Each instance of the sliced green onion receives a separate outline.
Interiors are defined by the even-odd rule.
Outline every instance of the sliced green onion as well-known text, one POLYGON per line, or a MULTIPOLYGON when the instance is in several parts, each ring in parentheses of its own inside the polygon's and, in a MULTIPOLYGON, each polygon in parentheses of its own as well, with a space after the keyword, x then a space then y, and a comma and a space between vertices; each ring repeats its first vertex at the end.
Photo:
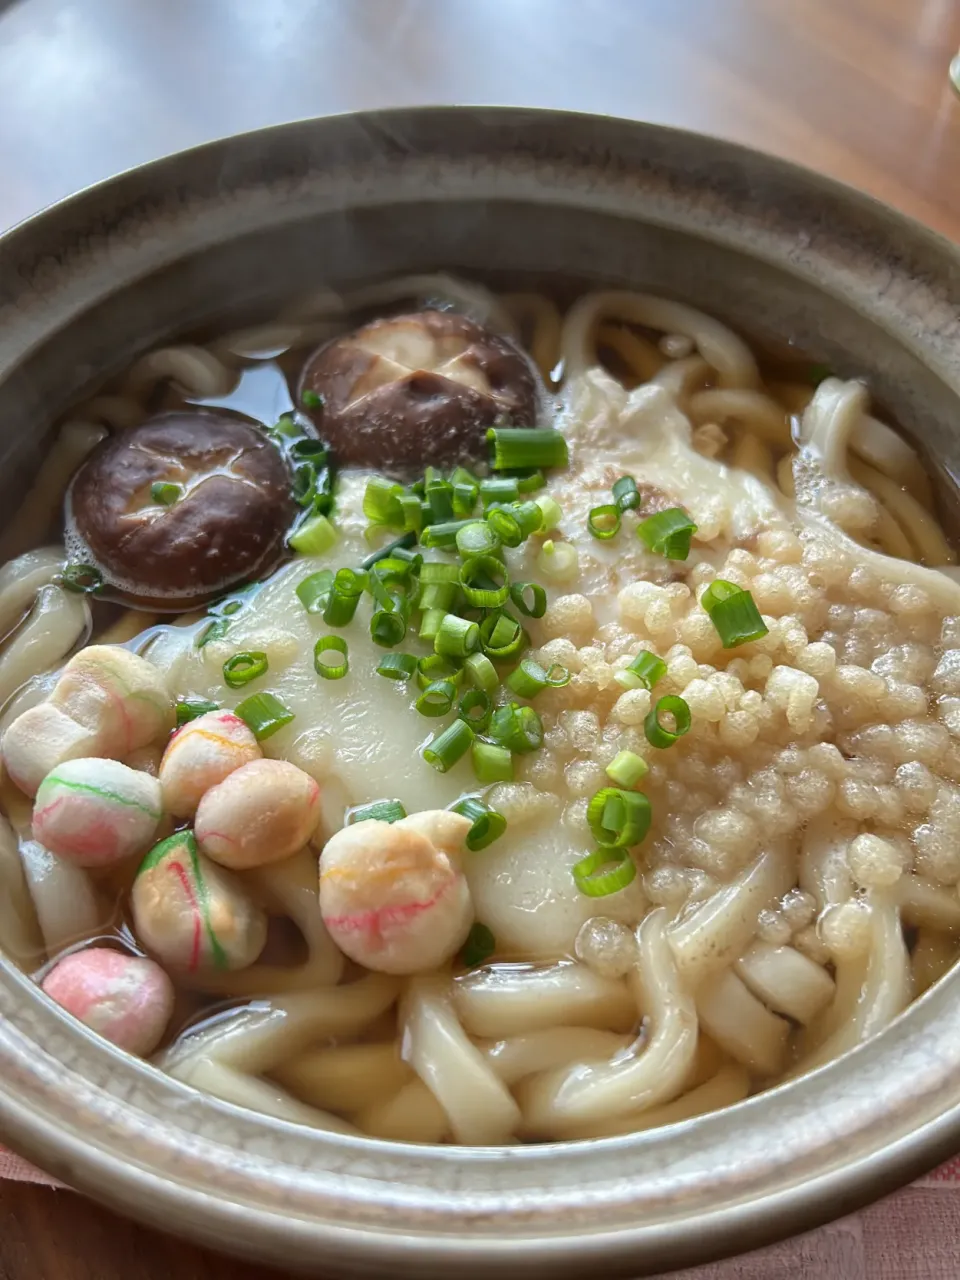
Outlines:
POLYGON ((453 500, 453 487, 448 481, 444 480, 441 474, 432 468, 427 468, 428 474, 425 483, 425 497, 431 513, 431 523, 437 523, 452 519, 454 515, 453 500))
POLYGON ((367 582, 366 574, 356 572, 349 568, 341 568, 335 575, 323 612, 323 621, 331 626, 343 626, 352 621, 367 582))
POLYGON ((577 572, 579 561, 577 548, 568 542, 556 542, 547 539, 542 545, 537 561, 537 567, 543 575, 557 581, 570 579, 577 572))
POLYGON ((483 732, 489 724, 492 713, 492 701, 490 696, 484 691, 477 689, 470 689, 461 697, 458 707, 458 715, 470 724, 475 732, 483 732))
POLYGON ((667 695, 660 698, 647 715, 644 722, 645 735, 652 746, 663 749, 669 747, 680 737, 687 733, 691 724, 691 715, 688 705, 684 699, 676 695, 667 695), (675 730, 671 731, 665 728, 661 722, 664 715, 672 715, 675 725, 675 730))
POLYGON ((403 487, 380 476, 374 476, 367 482, 362 502, 363 513, 372 523, 396 527, 403 526, 403 514, 398 500, 403 494, 403 487))
POLYGON ((651 551, 673 560, 686 560, 689 555, 692 536, 696 531, 697 527, 687 512, 680 508, 671 508, 646 518, 637 527, 637 535, 651 551))
POLYGON ((316 492, 317 474, 314 464, 310 461, 305 461, 296 467, 294 475, 293 496, 300 506, 311 506, 316 492))
POLYGON ((450 549, 455 548, 457 532, 472 521, 464 520, 453 520, 431 525, 424 530, 420 540, 422 545, 429 548, 450 549))
POLYGON ((603 788, 590 799, 587 811, 587 821, 594 838, 604 849, 633 846, 641 842, 649 830, 651 819, 650 801, 642 793, 615 788, 603 788))
POLYGON ((185 699, 176 703, 176 724, 178 728, 191 721, 207 713, 219 710, 219 703, 200 699, 185 699))
POLYGON ((467 560, 461 567, 459 581, 467 602, 474 607, 488 609, 497 608, 505 603, 509 595, 509 584, 503 563, 495 556, 488 554, 478 554, 467 560))
POLYGON ((608 896, 625 888, 633 881, 636 875, 636 865, 624 849, 611 848, 598 850, 582 859, 573 866, 572 873, 578 888, 587 896, 598 898, 608 896))
POLYGON ((444 612, 455 611, 454 607, 460 596, 459 584, 455 582, 432 582, 425 585, 421 584, 419 607, 424 610, 435 609, 444 612))
POLYGON ((316 672, 325 679, 334 680, 342 678, 347 674, 349 667, 347 642, 343 637, 335 635, 327 635, 319 638, 316 642, 314 648, 314 667, 316 672), (336 654, 341 655, 342 661, 327 662, 326 654, 336 654))
POLYGON ((239 703, 234 709, 234 713, 247 724, 259 742, 270 737, 287 724, 295 720, 295 714, 270 692, 261 692, 253 695, 239 703))
POLYGON ((457 686, 450 680, 438 680, 430 683, 416 701, 415 706, 417 711, 424 716, 433 717, 440 717, 449 713, 456 698, 457 686))
POLYGON ((308 613, 314 614, 323 612, 334 581, 334 572, 328 568, 314 573, 301 580, 296 589, 296 593, 301 602, 308 613))
POLYGON ((438 607, 423 609, 419 630, 419 637, 432 643, 438 634, 448 613, 448 609, 438 607))
POLYGON ((358 806, 349 811, 346 821, 346 825, 353 825, 359 822, 372 820, 393 823, 407 817, 407 813, 400 800, 383 800, 364 805, 358 806))
POLYGON ((417 669, 417 660, 413 655, 388 653, 382 657, 376 669, 378 674, 387 678, 398 681, 405 681, 412 677, 417 669))
POLYGON ((538 503, 532 500, 512 504, 511 513, 521 529, 521 533, 524 540, 532 534, 540 531, 543 523, 543 514, 538 503))
POLYGON ((464 482, 458 482, 453 484, 453 514, 455 518, 461 518, 469 516, 474 512, 480 493, 480 485, 475 481, 471 480, 464 482))
POLYGON ((260 651, 256 652, 244 651, 234 655, 224 662, 222 669, 225 683, 231 688, 240 688, 266 673, 269 665, 266 653, 260 651))
POLYGON ((555 663, 547 670, 534 659, 525 657, 506 679, 505 684, 511 691, 524 698, 533 698, 546 687, 560 688, 568 684, 571 678, 569 670, 555 663))
POLYGON ((482 480, 479 487, 479 493, 485 510, 493 503, 509 503, 517 500, 519 496, 519 488, 517 480, 511 477, 489 477, 482 480))
POLYGON ((407 620, 404 612, 394 609, 379 609, 372 615, 370 623, 370 635, 373 642, 384 648, 393 648, 404 639, 407 629, 407 620))
POLYGON ((56 582, 64 588, 76 593, 93 594, 99 591, 103 584, 103 575, 95 566, 85 563, 73 563, 66 565, 56 578, 56 582))
POLYGON ((536 469, 523 476, 517 477, 517 486, 518 490, 521 495, 535 492, 542 488, 546 485, 546 478, 541 469, 536 469))
POLYGON ((488 509, 486 515, 486 520, 499 539, 506 547, 513 548, 518 547, 524 540, 524 532, 514 510, 506 506, 496 506, 488 509))
POLYGON ((629 750, 623 750, 618 753, 607 767, 605 771, 612 781, 622 788, 632 788, 648 773, 648 766, 641 756, 629 750))
POLYGON ((486 848, 503 834, 507 826, 507 822, 504 816, 481 800, 473 797, 465 797, 452 806, 452 811, 470 819, 473 824, 465 837, 466 848, 475 852, 486 848))
POLYGON ((478 624, 449 613, 444 618, 434 640, 434 651, 440 655, 455 658, 465 658, 480 647, 480 630, 478 624))
POLYGON ((537 582, 513 583, 510 588, 510 597, 512 602, 522 615, 538 619, 544 616, 547 605, 546 590, 537 582))
POLYGON ((400 510, 403 528, 407 531, 412 531, 419 534, 424 526, 424 516, 422 502, 416 495, 408 494, 402 494, 396 499, 400 510))
POLYGON ((292 446, 292 453, 297 457, 311 460, 317 468, 327 462, 328 452, 325 445, 320 441, 310 437, 296 440, 292 446))
POLYGON ((168 482, 156 482, 151 485, 151 497, 154 502, 164 506, 173 506, 182 495, 183 489, 181 485, 168 482))
POLYGON ((520 653, 527 643, 527 636, 519 622, 504 610, 487 614, 480 626, 480 641, 483 652, 490 658, 500 661, 508 659, 520 653))
POLYGON ((415 545, 417 539, 414 531, 408 531, 369 555, 362 561, 361 566, 363 570, 369 570, 381 560, 394 557, 397 551, 403 549, 409 549, 415 545))
POLYGON ((550 428, 505 428, 493 427, 487 430, 487 440, 492 446, 492 465, 495 470, 515 468, 545 468, 566 466, 568 462, 568 452, 565 438, 560 432, 550 428))
POLYGON ((478 781, 483 785, 512 781, 514 777, 513 755, 508 748, 496 743, 475 740, 472 747, 472 765, 478 781))
POLYGON ((475 688, 491 696, 499 686, 499 677, 493 664, 484 653, 474 653, 467 658, 464 664, 464 669, 475 688))
POLYGON ((501 541, 491 524, 486 520, 477 520, 468 523, 459 530, 456 536, 456 546, 459 553, 465 559, 475 556, 484 555, 494 552, 500 547, 501 541))
POLYGON ((422 689, 426 689, 431 682, 442 680, 450 681, 459 686, 463 678, 463 668, 449 658, 438 654, 433 653, 422 657, 417 661, 417 684, 422 689))
POLYGON ((485 962, 496 952, 496 942, 493 933, 487 926, 477 922, 472 927, 464 944, 459 957, 462 965, 467 968, 473 968, 485 962))
POLYGON ((430 585, 446 583, 457 585, 459 573, 459 565, 445 561, 434 561, 426 560, 421 567, 421 580, 423 584, 430 585))
POLYGON ((198 649, 204 647, 209 643, 221 639, 227 634, 230 624, 229 620, 225 618, 218 619, 220 620, 211 621, 210 625, 199 635, 195 643, 198 649))
POLYGON ((634 478, 628 474, 615 481, 612 487, 613 497, 620 511, 632 510, 638 508, 641 503, 641 497, 634 478))
POLYGON ((523 706, 512 702, 497 709, 490 721, 489 735, 497 743, 515 753, 522 754, 537 750, 542 745, 544 733, 542 722, 536 711, 531 706, 523 706))
POLYGON ((294 438, 302 434, 301 429, 291 413, 282 414, 274 426, 270 428, 266 428, 268 432, 272 432, 285 438, 294 438))
POLYGON ((589 532, 599 540, 610 540, 619 532, 621 525, 621 510, 617 504, 606 504, 592 508, 589 513, 587 523, 589 532))
POLYGON ((760 638, 769 633, 750 592, 724 580, 716 579, 701 596, 700 603, 710 617, 719 635, 723 648, 732 648, 760 638))
POLYGON ((313 390, 308 388, 301 393, 301 402, 305 408, 316 410, 323 408, 325 402, 323 396, 313 390))
POLYGON ((325 515, 315 515, 306 520, 288 539, 288 544, 294 551, 304 555, 319 555, 332 548, 337 539, 336 530, 325 515))
POLYGON ((615 678, 621 686, 630 689, 645 688, 651 691, 657 682, 664 676, 667 670, 666 663, 656 655, 646 650, 641 650, 632 660, 626 668, 617 672, 615 678))
POLYGON ((422 753, 424 760, 439 772, 445 773, 457 763, 469 749, 474 739, 473 731, 464 720, 457 718, 425 747, 422 753))
POLYGON ((535 500, 542 514, 541 531, 548 531, 556 528, 563 515, 562 509, 557 501, 549 495, 544 495, 535 500))

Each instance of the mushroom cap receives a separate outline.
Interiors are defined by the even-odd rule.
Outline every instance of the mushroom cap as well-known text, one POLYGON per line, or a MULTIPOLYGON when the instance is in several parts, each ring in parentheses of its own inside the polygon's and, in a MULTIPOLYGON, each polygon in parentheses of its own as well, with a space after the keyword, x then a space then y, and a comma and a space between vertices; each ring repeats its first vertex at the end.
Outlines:
POLYGON ((67 518, 68 540, 82 544, 77 558, 86 559, 86 548, 108 584, 119 591, 160 608, 177 608, 267 570, 281 554, 285 535, 295 515, 291 472, 282 454, 261 430, 229 415, 192 411, 162 414, 103 443, 79 469, 68 492, 67 518), (170 506, 158 502, 150 492, 156 482, 181 486, 181 495, 170 506))
POLYGON ((322 397, 321 407, 307 408, 341 465, 375 466, 379 470, 415 468, 483 456, 486 429, 503 416, 519 425, 533 425, 539 417, 542 388, 532 363, 510 340, 455 312, 429 310, 375 320, 322 346, 306 363, 300 380, 300 401, 306 391, 322 397))

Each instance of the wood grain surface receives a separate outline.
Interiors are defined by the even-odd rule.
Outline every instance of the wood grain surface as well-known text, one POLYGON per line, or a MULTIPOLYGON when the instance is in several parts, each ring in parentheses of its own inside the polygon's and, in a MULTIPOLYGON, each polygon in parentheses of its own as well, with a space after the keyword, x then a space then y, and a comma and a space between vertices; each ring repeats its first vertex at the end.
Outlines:
MULTIPOLYGON (((552 106, 655 120, 732 138, 790 158, 856 185, 960 242, 960 99, 948 84, 948 62, 960 46, 960 4, 955 0, 26 0, 6 5, 0 2, 0 229, 89 183, 151 158, 221 135, 309 115, 389 105, 460 102, 552 106)), ((0 1280, 267 1280, 278 1273, 230 1262, 132 1225, 66 1192, 0 1183, 0 1280)))

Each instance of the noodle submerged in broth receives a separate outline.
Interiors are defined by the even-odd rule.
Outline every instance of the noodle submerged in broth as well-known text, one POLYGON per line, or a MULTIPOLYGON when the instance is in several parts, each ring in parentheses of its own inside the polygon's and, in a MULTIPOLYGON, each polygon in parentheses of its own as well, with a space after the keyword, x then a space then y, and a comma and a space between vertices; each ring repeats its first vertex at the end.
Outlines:
POLYGON ((866 387, 795 360, 773 365, 717 320, 678 302, 619 290, 585 294, 564 312, 541 293, 492 294, 472 283, 435 276, 405 278, 340 298, 326 290, 264 326, 151 352, 64 421, 3 547, 10 560, 0 571, 2 780, 0 946, 72 1015, 186 1083, 239 1105, 314 1127, 412 1142, 486 1144, 602 1137, 670 1124, 720 1107, 835 1058, 883 1028, 955 962, 960 917, 960 584, 917 452, 872 412, 866 387), (70 556, 57 535, 66 494, 70 556))

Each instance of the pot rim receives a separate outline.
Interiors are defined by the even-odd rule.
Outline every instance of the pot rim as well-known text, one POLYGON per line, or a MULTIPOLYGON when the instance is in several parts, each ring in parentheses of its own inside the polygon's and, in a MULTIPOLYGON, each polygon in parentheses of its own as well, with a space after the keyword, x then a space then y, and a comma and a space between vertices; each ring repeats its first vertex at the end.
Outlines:
MULTIPOLYGON (((5 960, 0 967, 0 1128, 14 1146, 80 1190, 136 1217, 212 1245, 291 1265, 373 1269, 392 1261, 430 1275, 456 1264, 472 1275, 494 1268, 526 1275, 548 1264, 565 1276, 597 1262, 638 1275, 751 1248, 851 1210, 926 1171, 960 1146, 960 973, 948 975, 875 1039, 822 1069, 727 1109, 661 1130, 593 1142, 496 1149, 426 1148, 306 1130, 203 1096, 112 1048, 61 1013, 5 960)), ((547 109, 428 107, 357 113, 294 122, 211 142, 140 165, 46 208, 0 236, 0 373, 2 379, 33 346, 53 334, 65 310, 75 315, 91 305, 91 288, 107 291, 198 250, 232 201, 243 228, 266 216, 294 221, 336 199, 335 183, 375 204, 404 189, 409 201, 424 196, 411 173, 435 166, 438 200, 488 181, 496 194, 614 211, 745 250, 834 294, 899 338, 960 393, 960 250, 935 232, 838 181, 744 147, 678 129, 547 109), (266 150, 303 171, 255 181, 252 164, 266 150), (391 155, 373 181, 365 167, 379 146, 391 155), (343 168, 316 172, 325 149, 343 168)))

